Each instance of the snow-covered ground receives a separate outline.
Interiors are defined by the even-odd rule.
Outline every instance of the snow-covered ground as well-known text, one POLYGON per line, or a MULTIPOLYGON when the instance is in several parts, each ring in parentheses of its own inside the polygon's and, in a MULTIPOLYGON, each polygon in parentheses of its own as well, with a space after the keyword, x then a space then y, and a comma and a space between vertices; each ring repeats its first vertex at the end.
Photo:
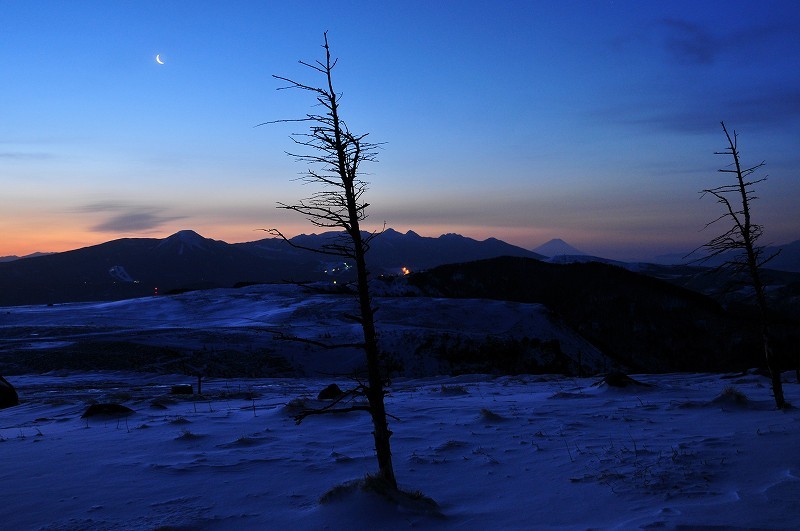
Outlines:
MULTIPOLYGON (((231 350, 282 357, 300 376, 348 372, 364 365, 363 352, 357 348, 327 350, 301 343, 273 339, 276 333, 327 343, 350 344, 360 341, 360 327, 349 315, 359 313, 355 296, 310 291, 295 285, 257 285, 238 289, 219 289, 164 296, 106 302, 6 307, 0 309, 0 358, 8 352, 15 361, 25 356, 43 356, 48 349, 76 348, 104 355, 92 347, 83 347, 88 342, 127 342, 179 350, 187 353, 231 350)), ((401 364, 404 376, 422 376, 454 372, 448 361, 437 357, 442 351, 473 348, 489 340, 518 340, 534 338, 542 342, 557 342, 560 350, 573 366, 580 364, 586 373, 595 373, 613 366, 613 362, 550 313, 543 305, 503 301, 390 296, 376 298, 378 331, 382 350, 401 364)), ((5 370, 0 359, 0 374, 5 370)))
MULTIPOLYGON (((310 417, 297 426, 291 416, 297 397, 312 397, 331 381, 294 379, 208 380, 202 397, 170 395, 170 385, 193 382, 186 377, 104 372, 8 376, 20 395, 21 405, 0 411, 0 483, 3 487, 0 520, 2 529, 404 529, 691 528, 705 526, 800 529, 800 410, 775 411, 766 378, 753 374, 734 376, 683 374, 633 376, 653 387, 612 388, 591 379, 537 376, 513 377, 466 376, 395 380, 388 401, 395 467, 401 488, 419 490, 439 503, 440 516, 387 502, 377 494, 355 491, 320 504, 320 498, 328 489, 376 470, 368 417, 361 412, 310 417), (122 403, 136 412, 121 418, 80 418, 90 401, 122 403)), ((800 384, 786 384, 787 400, 800 404, 800 384)))

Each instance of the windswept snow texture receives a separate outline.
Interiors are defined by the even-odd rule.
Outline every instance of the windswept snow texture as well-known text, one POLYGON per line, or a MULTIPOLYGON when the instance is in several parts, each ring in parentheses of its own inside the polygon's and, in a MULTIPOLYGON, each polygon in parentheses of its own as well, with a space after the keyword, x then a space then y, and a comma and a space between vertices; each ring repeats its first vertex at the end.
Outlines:
MULTIPOLYGON (((103 358, 123 357, 121 343, 168 349, 190 356, 219 352, 283 358, 294 373, 278 375, 314 375, 350 372, 363 366, 364 352, 356 347, 327 350, 308 343, 275 339, 279 335, 332 344, 356 344, 361 340, 359 324, 347 316, 359 313, 354 295, 312 292, 294 285, 259 285, 236 289, 220 289, 110 302, 0 308, 0 374, 15 374, 14 364, 24 367, 26 357, 35 356, 44 363, 48 348, 71 352, 75 356, 97 360, 93 368, 130 367, 105 363, 103 358)), ((426 376, 464 372, 484 365, 463 363, 450 354, 470 352, 476 357, 489 341, 493 345, 535 340, 538 345, 557 345, 558 356, 576 373, 578 364, 589 374, 614 365, 601 352, 557 320, 541 305, 492 300, 415 297, 379 297, 375 299, 381 347, 397 363, 401 376, 426 376)), ((543 365, 555 363, 545 347, 540 358, 535 349, 521 362, 543 365)), ((159 370, 146 364, 135 370, 159 370)))
MULTIPOLYGON (((0 483, 3 487, 0 521, 4 529, 396 529, 580 529, 694 528, 701 526, 729 529, 800 529, 800 412, 796 409, 780 412, 773 409, 767 378, 752 374, 724 376, 703 374, 633 375, 651 387, 608 388, 589 378, 469 376, 395 380, 388 398, 395 470, 402 488, 420 490, 438 502, 441 516, 410 511, 363 492, 344 494, 322 505, 319 498, 331 488, 375 471, 370 421, 363 412, 310 417, 298 426, 291 417, 299 398, 312 398, 332 380, 263 379, 206 380, 203 396, 168 395, 171 385, 193 382, 185 377, 92 372, 7 378, 18 389, 22 405, 0 411, 0 483), (120 403, 136 412, 121 418, 79 418, 91 401, 120 403)), ((791 383, 784 388, 790 402, 800 401, 800 386, 791 383)))

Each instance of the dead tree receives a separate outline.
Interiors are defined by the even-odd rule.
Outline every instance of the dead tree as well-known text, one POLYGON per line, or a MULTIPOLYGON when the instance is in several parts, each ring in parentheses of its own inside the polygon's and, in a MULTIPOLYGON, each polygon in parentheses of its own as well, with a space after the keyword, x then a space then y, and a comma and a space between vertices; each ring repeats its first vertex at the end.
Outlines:
MULTIPOLYGON (((366 140, 367 134, 354 134, 340 116, 340 95, 334 89, 331 74, 338 61, 332 60, 326 32, 324 40, 325 59, 313 63, 299 62, 324 78, 321 86, 301 83, 282 76, 272 76, 288 84, 281 89, 297 89, 314 94, 320 110, 319 114, 307 114, 304 118, 266 122, 309 122, 309 132, 291 136, 301 153, 287 153, 309 166, 300 180, 317 188, 311 196, 294 204, 279 203, 277 207, 299 213, 317 227, 342 229, 341 237, 325 244, 320 248, 304 248, 314 252, 346 258, 355 262, 359 316, 350 316, 360 323, 363 333, 363 346, 367 364, 367 383, 362 385, 360 390, 366 396, 374 430, 373 434, 379 469, 378 475, 390 488, 397 489, 390 447, 390 437, 384 401, 386 382, 377 340, 375 321, 375 312, 368 284, 368 272, 365 260, 372 239, 376 234, 364 234, 360 224, 367 217, 364 196, 368 184, 360 178, 361 163, 376 161, 376 153, 379 146, 366 140)), ((288 240, 277 228, 269 231, 295 247, 301 247, 288 240)), ((335 407, 325 411, 336 412, 335 407)))
POLYGON ((701 190, 701 196, 712 195, 723 208, 723 213, 705 226, 707 227, 721 220, 732 224, 724 234, 715 237, 699 248, 708 251, 708 255, 699 261, 706 261, 722 254, 731 256, 720 267, 736 273, 745 273, 748 284, 754 289, 765 359, 771 378, 773 394, 777 407, 782 408, 786 406, 782 386, 780 370, 770 344, 770 320, 764 286, 761 275, 761 268, 778 253, 765 257, 764 248, 757 243, 763 232, 763 227, 751 220, 751 204, 757 198, 753 188, 756 184, 766 181, 766 176, 755 180, 751 176, 764 165, 764 161, 752 167, 742 167, 736 132, 731 137, 724 123, 720 122, 728 143, 726 150, 714 153, 732 157, 732 163, 718 171, 734 178, 734 182, 707 189, 701 190))

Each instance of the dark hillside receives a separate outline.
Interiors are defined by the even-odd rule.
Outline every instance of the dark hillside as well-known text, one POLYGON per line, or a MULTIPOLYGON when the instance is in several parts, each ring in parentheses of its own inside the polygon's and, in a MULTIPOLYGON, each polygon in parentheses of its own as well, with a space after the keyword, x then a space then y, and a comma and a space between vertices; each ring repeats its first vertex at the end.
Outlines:
POLYGON ((553 264, 525 258, 504 257, 462 264, 446 265, 413 276, 408 281, 429 295, 465 298, 485 298, 542 303, 561 316, 565 322, 608 355, 624 364, 641 371, 697 371, 739 369, 760 364, 757 346, 753 348, 752 331, 728 315, 719 304, 704 295, 617 267, 600 263, 553 264))
POLYGON ((164 239, 127 238, 66 252, 0 264, 0 306, 98 300, 114 300, 153 295, 157 287, 160 295, 175 290, 229 287, 244 281, 274 281, 294 275, 311 275, 313 264, 292 262, 283 260, 266 261, 252 253, 220 241, 205 238, 191 231, 182 231, 164 239))

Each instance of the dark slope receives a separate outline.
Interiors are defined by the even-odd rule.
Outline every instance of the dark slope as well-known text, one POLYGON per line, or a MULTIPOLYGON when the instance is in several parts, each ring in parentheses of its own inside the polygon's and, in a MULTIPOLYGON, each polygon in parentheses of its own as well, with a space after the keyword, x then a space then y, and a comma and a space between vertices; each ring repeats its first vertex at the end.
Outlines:
POLYGON ((164 239, 133 238, 115 240, 102 244, 66 252, 0 264, 0 305, 51 303, 92 300, 112 300, 151 295, 158 289, 161 294, 174 290, 229 286, 242 281, 265 281, 302 270, 298 265, 282 262, 267 264, 261 258, 224 242, 207 239, 191 231, 182 231, 164 239))
POLYGON ((647 371, 712 370, 739 368, 756 365, 760 360, 751 330, 729 316, 718 303, 701 294, 614 266, 598 263, 552 264, 530 259, 504 257, 457 265, 445 265, 414 276, 408 280, 427 294, 450 297, 487 298, 542 303, 555 312, 570 326, 608 355, 635 370, 647 371))

